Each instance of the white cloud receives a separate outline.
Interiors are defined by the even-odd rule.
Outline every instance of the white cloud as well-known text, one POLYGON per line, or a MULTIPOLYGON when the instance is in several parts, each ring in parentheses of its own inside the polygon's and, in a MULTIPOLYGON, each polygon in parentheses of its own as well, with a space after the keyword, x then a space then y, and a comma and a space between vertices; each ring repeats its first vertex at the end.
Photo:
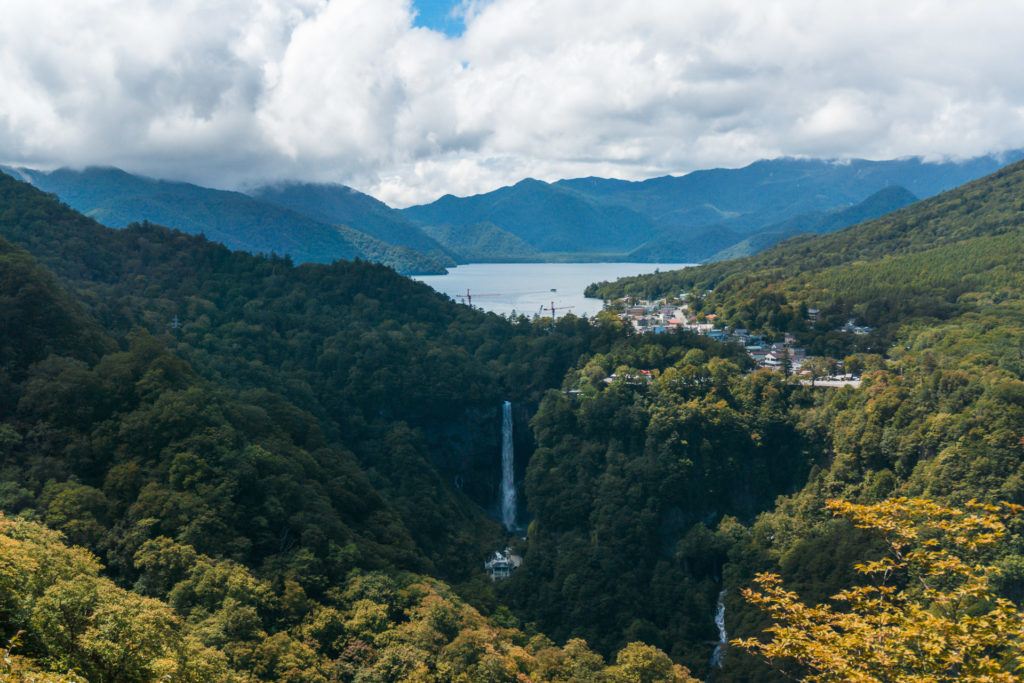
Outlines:
POLYGON ((443 193, 476 193, 529 176, 551 179, 589 174, 633 178, 718 165, 735 165, 780 154, 882 158, 912 154, 967 156, 1024 145, 1024 41, 1019 40, 1024 4, 1016 1, 974 3, 923 1, 914 3, 715 0, 462 0, 466 31, 458 39, 413 26, 414 10, 406 0, 51 0, 5 0, 0 39, 0 160, 30 165, 113 164, 129 170, 225 187, 286 177, 346 182, 396 204, 429 200, 443 193))

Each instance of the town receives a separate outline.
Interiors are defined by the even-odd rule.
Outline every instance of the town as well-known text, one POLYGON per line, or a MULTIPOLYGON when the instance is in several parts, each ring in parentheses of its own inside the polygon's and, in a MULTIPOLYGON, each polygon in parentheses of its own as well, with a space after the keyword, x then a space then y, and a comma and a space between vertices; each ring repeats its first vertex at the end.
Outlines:
MULTIPOLYGON (((767 340, 765 336, 743 328, 734 328, 720 324, 716 313, 696 315, 688 302, 691 295, 683 292, 678 298, 650 301, 631 297, 605 302, 605 310, 616 314, 638 334, 667 334, 683 332, 705 336, 716 341, 741 345, 757 367, 781 372, 788 376, 797 376, 805 385, 825 387, 860 386, 860 377, 844 371, 842 361, 820 357, 809 356, 793 335, 786 333, 780 341, 767 340)), ((866 335, 872 331, 870 327, 857 325, 851 318, 839 331, 857 335, 866 335)), ((819 310, 810 307, 807 320, 812 323, 817 321, 819 310)))

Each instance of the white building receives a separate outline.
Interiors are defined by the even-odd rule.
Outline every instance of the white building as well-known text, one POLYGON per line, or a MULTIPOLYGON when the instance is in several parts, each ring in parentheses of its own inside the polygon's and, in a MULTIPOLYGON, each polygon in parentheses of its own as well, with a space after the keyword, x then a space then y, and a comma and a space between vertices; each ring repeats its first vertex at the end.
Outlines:
POLYGON ((522 557, 513 553, 512 549, 507 547, 504 551, 495 551, 490 559, 484 562, 484 567, 492 581, 502 580, 510 577, 513 572, 521 566, 522 562, 522 557))

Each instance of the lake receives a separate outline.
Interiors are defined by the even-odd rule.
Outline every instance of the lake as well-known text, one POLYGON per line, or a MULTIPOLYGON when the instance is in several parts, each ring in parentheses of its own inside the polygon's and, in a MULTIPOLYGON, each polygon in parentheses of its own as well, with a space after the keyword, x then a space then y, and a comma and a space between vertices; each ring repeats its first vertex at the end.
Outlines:
POLYGON ((414 276, 414 278, 463 303, 468 289, 474 306, 500 314, 522 313, 528 316, 538 313, 549 316, 552 312, 540 310, 554 304, 560 316, 569 312, 579 316, 592 316, 602 309, 602 300, 583 297, 583 291, 591 283, 628 276, 682 268, 692 264, 614 263, 479 263, 462 265, 451 269, 447 275, 414 276))

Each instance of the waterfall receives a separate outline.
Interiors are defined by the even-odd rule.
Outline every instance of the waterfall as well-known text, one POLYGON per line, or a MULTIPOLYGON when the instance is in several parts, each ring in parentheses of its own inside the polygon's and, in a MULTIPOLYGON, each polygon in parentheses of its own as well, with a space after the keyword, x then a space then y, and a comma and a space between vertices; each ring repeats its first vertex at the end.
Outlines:
POLYGON ((516 509, 517 505, 515 483, 512 404, 506 400, 503 405, 502 434, 502 450, 501 454, 502 466, 501 493, 501 518, 506 529, 513 532, 516 528, 516 509))
POLYGON ((718 633, 719 639, 714 648, 710 662, 712 669, 722 667, 722 661, 724 654, 724 649, 728 642, 728 637, 725 622, 725 605, 724 600, 726 591, 723 589, 719 593, 716 605, 714 620, 718 633))

